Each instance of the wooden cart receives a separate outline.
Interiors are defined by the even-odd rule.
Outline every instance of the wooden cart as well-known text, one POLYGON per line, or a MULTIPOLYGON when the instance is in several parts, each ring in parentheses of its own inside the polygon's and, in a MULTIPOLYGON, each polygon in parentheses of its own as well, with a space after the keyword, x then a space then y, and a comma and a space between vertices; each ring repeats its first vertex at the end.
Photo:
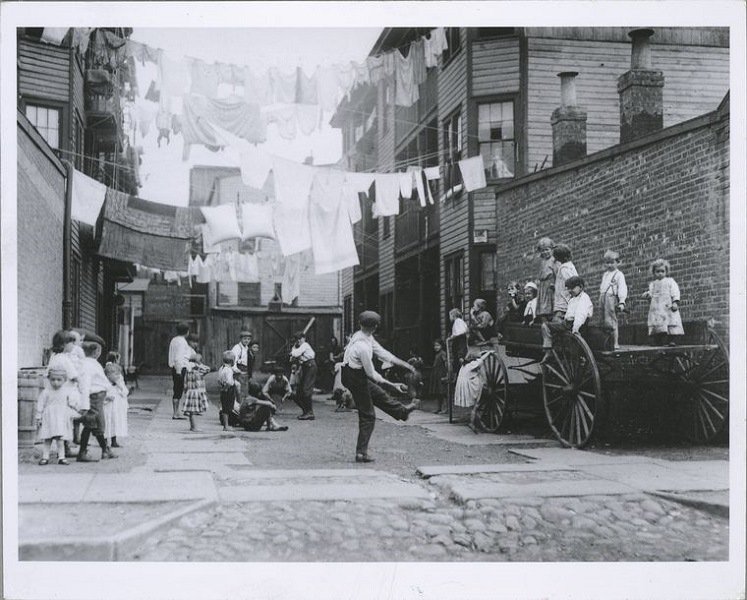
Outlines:
POLYGON ((500 341, 482 350, 490 353, 483 362, 485 384, 475 413, 481 427, 489 432, 498 431, 508 411, 517 409, 509 397, 509 371, 519 371, 528 383, 537 382, 541 388, 542 401, 549 426, 560 442, 568 447, 583 448, 604 423, 608 401, 637 392, 668 399, 675 409, 672 420, 685 438, 696 443, 705 443, 719 435, 728 423, 729 363, 727 348, 717 334, 704 322, 685 323, 686 336, 678 336, 677 346, 649 346, 646 326, 624 325, 620 327, 620 349, 613 350, 610 332, 594 326, 587 327, 583 336, 569 333, 555 336, 551 359, 540 364, 543 354, 540 327, 508 324, 500 341), (613 390, 623 391, 618 396, 613 390))

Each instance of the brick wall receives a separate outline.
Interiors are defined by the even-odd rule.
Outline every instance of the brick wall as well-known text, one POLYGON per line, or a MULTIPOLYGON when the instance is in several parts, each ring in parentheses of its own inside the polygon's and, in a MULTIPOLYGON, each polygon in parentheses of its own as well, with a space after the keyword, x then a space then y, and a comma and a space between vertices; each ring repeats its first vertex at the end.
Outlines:
MULTIPOLYGON (((572 247, 574 264, 585 279, 592 299, 596 299, 603 270, 603 252, 609 247, 621 252, 622 267, 633 298, 647 290, 649 264, 656 257, 666 258, 671 264, 673 277, 679 284, 682 295, 681 309, 684 321, 713 317, 723 322, 722 331, 728 328, 729 298, 729 174, 728 169, 729 113, 726 101, 718 111, 669 128, 633 143, 608 149, 569 165, 526 177, 497 191, 499 285, 512 279, 526 280, 536 275, 537 265, 534 247, 540 237, 549 236, 572 247)), ((646 323, 649 302, 634 298, 629 322, 646 323)), ((499 306, 505 305, 505 298, 500 297, 499 306)))
POLYGON ((19 116, 18 141, 17 235, 18 267, 18 367, 40 366, 42 362, 43 349, 50 346, 53 333, 62 327, 63 265, 62 259, 65 186, 64 170, 62 166, 45 146, 44 142, 23 117, 19 116))

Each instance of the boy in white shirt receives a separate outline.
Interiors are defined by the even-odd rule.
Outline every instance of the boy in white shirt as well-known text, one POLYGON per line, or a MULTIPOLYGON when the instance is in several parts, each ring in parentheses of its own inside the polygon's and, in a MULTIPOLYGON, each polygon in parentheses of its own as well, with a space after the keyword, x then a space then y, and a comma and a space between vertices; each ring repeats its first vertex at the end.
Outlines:
POLYGON ((571 296, 562 322, 543 322, 541 328, 542 334, 544 355, 542 362, 546 362, 552 355, 552 346, 553 334, 561 332, 579 333, 581 329, 593 315, 593 303, 584 290, 585 282, 580 276, 572 276, 565 281, 566 289, 571 296))

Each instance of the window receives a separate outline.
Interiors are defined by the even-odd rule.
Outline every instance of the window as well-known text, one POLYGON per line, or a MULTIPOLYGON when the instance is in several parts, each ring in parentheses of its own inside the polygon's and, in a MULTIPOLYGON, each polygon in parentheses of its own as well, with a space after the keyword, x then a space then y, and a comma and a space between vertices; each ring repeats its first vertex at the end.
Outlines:
POLYGON ((445 297, 447 311, 453 308, 462 310, 463 304, 463 285, 464 281, 463 272, 463 257, 461 252, 456 255, 445 258, 445 297))
POLYGON ((444 147, 444 190, 447 198, 461 190, 461 173, 458 167, 458 162, 462 157, 462 135, 461 116, 459 111, 446 120, 443 127, 444 147))
POLYGON ((52 108, 31 104, 26 104, 26 115, 29 120, 35 127, 40 134, 53 149, 60 149, 60 110, 52 108))
POLYGON ((515 169, 515 155, 516 149, 515 138, 513 101, 478 104, 478 138, 480 154, 482 155, 487 178, 490 179, 514 177, 515 169))
POLYGON ((479 290, 492 291, 497 289, 496 282, 496 256, 495 251, 486 251, 480 253, 479 290))
POLYGON ((461 49, 461 35, 460 28, 446 28, 445 31, 448 47, 442 54, 442 67, 447 65, 447 64, 454 56, 458 54, 461 49))

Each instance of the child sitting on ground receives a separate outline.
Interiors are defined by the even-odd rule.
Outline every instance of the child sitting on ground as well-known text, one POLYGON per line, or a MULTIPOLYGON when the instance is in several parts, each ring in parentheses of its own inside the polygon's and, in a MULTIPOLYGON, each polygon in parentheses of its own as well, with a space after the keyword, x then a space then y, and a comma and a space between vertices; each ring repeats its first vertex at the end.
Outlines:
POLYGON ((543 344, 544 356, 541 362, 545 363, 552 357, 553 335, 562 332, 579 333, 581 329, 593 315, 593 305, 588 295, 584 290, 585 284, 584 280, 578 276, 573 276, 564 281, 570 297, 563 321, 559 322, 543 322, 541 327, 543 344))
POLYGON ((570 248, 564 244, 557 244, 553 250, 553 255, 557 263, 557 272, 555 280, 555 288, 553 302, 553 309, 554 313, 553 320, 557 322, 562 322, 564 318, 570 298, 570 294, 565 282, 570 278, 578 275, 575 267, 571 261, 572 256, 570 248))
POLYGON ((234 409, 234 405, 240 397, 240 383, 237 377, 234 377, 234 369, 235 355, 231 350, 223 352, 223 364, 219 369, 217 375, 218 381, 220 388, 220 412, 219 410, 220 421, 223 426, 223 431, 228 431, 229 422, 234 409))
POLYGON ((619 349, 618 326, 618 313, 624 310, 628 292, 624 275, 619 269, 619 253, 608 249, 604 254, 604 260, 606 269, 600 285, 599 308, 603 325, 612 331, 613 349, 619 349))
POLYGON ((49 388, 44 388, 37 399, 36 412, 36 422, 39 429, 38 436, 43 442, 43 453, 38 465, 48 465, 52 440, 56 441, 59 465, 67 465, 64 442, 72 440, 72 419, 78 416, 74 403, 76 397, 71 393, 73 389, 63 384, 67 381, 67 374, 64 368, 49 369, 48 376, 49 388))
POLYGON ((273 374, 269 377, 261 391, 261 397, 273 402, 278 412, 281 412, 285 401, 292 396, 293 393, 288 378, 285 376, 283 367, 277 366, 273 369, 273 374))
POLYGON ((280 426, 275 420, 273 416, 277 408, 272 401, 259 398, 262 392, 261 387, 255 382, 250 380, 247 385, 248 389, 248 394, 241 404, 239 416, 241 426, 247 431, 261 431, 262 425, 266 425, 266 431, 284 431, 288 430, 288 426, 280 426))
POLYGON ((651 300, 648 316, 648 331, 654 345, 675 345, 672 336, 684 335, 681 315, 679 311, 680 291, 676 281, 669 276, 670 270, 670 264, 666 260, 659 258, 652 262, 650 269, 655 279, 649 283, 649 288, 641 297, 651 300))

